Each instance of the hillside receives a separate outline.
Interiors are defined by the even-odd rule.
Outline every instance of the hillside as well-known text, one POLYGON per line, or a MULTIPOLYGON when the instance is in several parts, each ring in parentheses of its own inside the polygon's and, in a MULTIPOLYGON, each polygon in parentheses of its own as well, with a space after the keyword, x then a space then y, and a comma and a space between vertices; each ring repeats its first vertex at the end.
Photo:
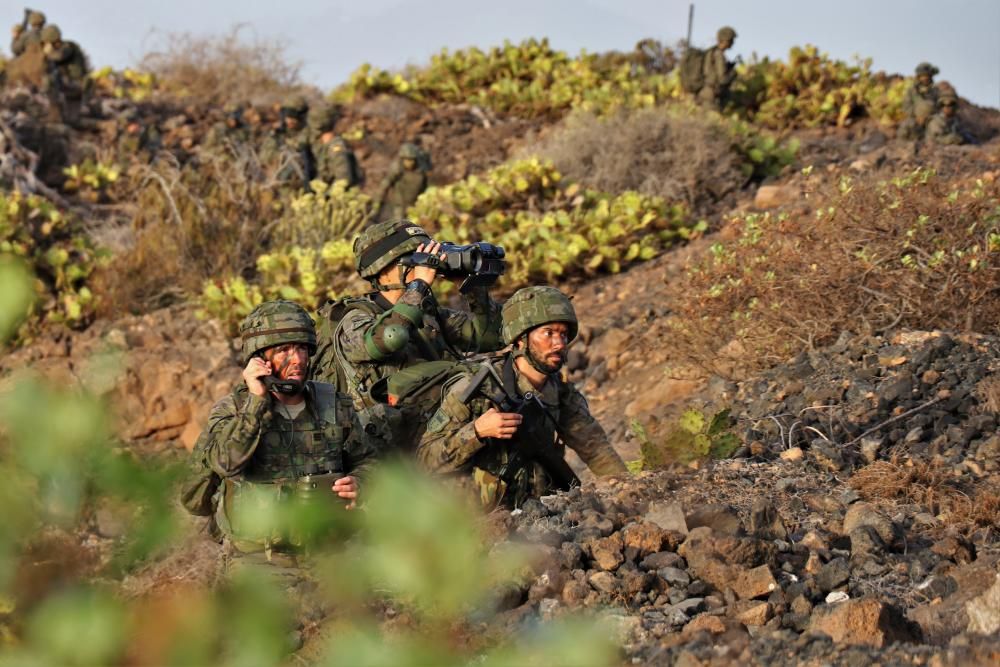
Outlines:
POLYGON ((98 71, 83 119, 73 127, 53 121, 51 99, 28 84, 0 88, 0 333, 9 341, 0 362, 0 428, 10 521, 0 544, 4 607, 0 638, 12 655, 46 662, 121 663, 285 661, 289 629, 302 662, 464 664, 470 661, 590 664, 994 664, 1000 657, 1000 456, 996 287, 1000 238, 1000 112, 960 101, 958 117, 973 143, 950 147, 896 138, 907 78, 832 60, 813 47, 791 49, 787 60, 741 64, 732 102, 723 115, 698 108, 678 84, 675 53, 651 41, 631 52, 569 56, 541 40, 443 54, 398 74, 364 66, 337 91, 316 91, 282 70, 279 55, 230 38, 145 59, 148 70, 98 71), (511 267, 497 290, 500 299, 524 284, 555 283, 570 293, 583 324, 566 369, 635 475, 596 482, 582 470, 584 488, 531 502, 522 510, 469 520, 418 479, 386 477, 363 517, 377 529, 331 557, 323 591, 295 589, 282 596, 254 581, 226 583, 220 572, 226 557, 204 526, 175 507, 177 477, 215 402, 240 379, 234 325, 259 301, 282 294, 309 307, 365 287, 352 273, 350 240, 376 213, 372 198, 402 143, 411 140, 431 154, 431 186, 408 213, 442 239, 492 241, 506 246, 511 267), (283 183, 262 154, 276 103, 302 93, 323 127, 346 138, 366 173, 361 188, 283 183), (243 104, 250 141, 213 143, 210 138, 233 103, 243 104), (231 617, 254 642, 225 639, 231 617))

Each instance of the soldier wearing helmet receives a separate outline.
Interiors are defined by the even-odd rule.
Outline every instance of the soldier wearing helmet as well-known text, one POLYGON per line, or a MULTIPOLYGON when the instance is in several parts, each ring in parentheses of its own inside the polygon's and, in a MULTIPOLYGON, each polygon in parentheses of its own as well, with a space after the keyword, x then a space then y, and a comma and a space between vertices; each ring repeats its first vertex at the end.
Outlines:
POLYGON ((737 34, 733 28, 726 26, 717 30, 717 44, 705 51, 703 63, 703 86, 698 93, 698 99, 702 104, 720 111, 725 104, 729 89, 736 75, 734 62, 727 61, 725 51, 732 47, 737 34))
POLYGON ((440 406, 430 419, 416 452, 421 463, 432 472, 460 478, 459 484, 473 492, 486 509, 519 507, 528 498, 546 495, 556 488, 552 465, 544 465, 544 456, 524 456, 522 447, 551 456, 562 463, 566 446, 575 451, 597 476, 626 474, 625 464, 611 445, 604 429, 591 415, 586 400, 574 386, 561 378, 560 372, 567 359, 568 347, 578 333, 578 320, 571 301, 555 287, 539 286, 520 289, 502 305, 502 338, 510 350, 490 360, 483 374, 462 373, 446 384, 440 406))
POLYGON ((261 160, 276 169, 276 178, 279 183, 308 189, 310 181, 316 178, 316 160, 309 139, 309 132, 307 122, 309 111, 309 101, 302 95, 296 95, 282 102, 279 108, 279 120, 278 125, 265 142, 261 150, 261 160))
POLYGON ((430 167, 430 156, 414 143, 404 143, 400 148, 397 160, 394 161, 388 173, 380 185, 374 198, 380 205, 377 220, 391 220, 405 217, 407 211, 428 186, 428 174, 430 167))
POLYGON ((316 143, 317 167, 318 178, 328 183, 343 181, 347 188, 361 186, 365 177, 354 153, 343 138, 330 132, 323 132, 316 143))
POLYGON ((933 82, 933 77, 939 72, 938 68, 925 62, 919 64, 915 70, 915 77, 903 100, 902 107, 904 118, 899 127, 897 134, 901 139, 916 140, 923 138, 927 124, 931 116, 936 112, 938 104, 938 91, 933 82))
POLYGON ((63 40, 59 27, 54 24, 48 24, 41 29, 40 37, 47 64, 48 72, 43 87, 48 93, 58 113, 58 120, 74 127, 78 122, 84 95, 87 89, 89 67, 86 57, 78 45, 74 41, 63 40))
POLYGON ((967 142, 956 116, 958 97, 953 87, 945 81, 937 85, 939 93, 936 113, 928 120, 925 132, 926 141, 946 145, 959 145, 967 142))
MULTIPOLYGON (((321 309, 315 377, 335 384, 353 398, 358 410, 377 404, 379 399, 370 393, 377 383, 400 370, 424 361, 461 360, 465 353, 497 350, 500 346, 500 307, 490 298, 487 287, 474 287, 464 296, 469 306, 469 312, 439 307, 431 289, 437 275, 436 270, 425 266, 406 267, 400 261, 415 252, 438 253, 440 246, 419 226, 406 219, 374 224, 362 232, 354 243, 355 265, 360 276, 372 284, 374 291, 361 297, 352 297, 329 303, 321 309)), ((398 445, 404 449, 414 446, 418 428, 401 435, 398 445)))
POLYGON ((223 118, 213 125, 206 137, 204 145, 211 148, 227 146, 231 148, 236 148, 249 142, 251 138, 249 128, 244 116, 245 111, 248 107, 247 103, 229 102, 223 108, 223 118))
POLYGON ((26 10, 25 19, 23 23, 13 25, 12 34, 11 52, 14 57, 20 56, 31 47, 36 45, 41 46, 41 32, 46 22, 46 18, 44 14, 40 12, 32 10, 26 10))
POLYGON ((313 319, 295 302, 279 300, 262 303, 246 317, 239 328, 242 345, 243 383, 230 395, 216 403, 195 448, 195 459, 221 478, 214 514, 217 524, 237 554, 265 554, 270 561, 273 552, 296 554, 302 541, 273 527, 262 528, 251 514, 260 510, 261 504, 289 502, 306 489, 316 498, 352 508, 358 496, 358 476, 363 476, 386 440, 375 424, 362 428, 348 397, 338 394, 332 385, 307 380, 316 343, 313 319))

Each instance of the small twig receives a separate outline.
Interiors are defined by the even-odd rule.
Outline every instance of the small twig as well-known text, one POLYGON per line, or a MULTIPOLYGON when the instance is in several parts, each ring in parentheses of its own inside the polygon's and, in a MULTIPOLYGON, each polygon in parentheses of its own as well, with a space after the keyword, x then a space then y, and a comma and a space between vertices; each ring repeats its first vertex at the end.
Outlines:
POLYGON ((937 397, 901 414, 887 420, 864 432, 843 446, 847 447, 851 446, 858 442, 865 437, 880 430, 885 427, 923 410, 942 401, 943 397, 937 397))

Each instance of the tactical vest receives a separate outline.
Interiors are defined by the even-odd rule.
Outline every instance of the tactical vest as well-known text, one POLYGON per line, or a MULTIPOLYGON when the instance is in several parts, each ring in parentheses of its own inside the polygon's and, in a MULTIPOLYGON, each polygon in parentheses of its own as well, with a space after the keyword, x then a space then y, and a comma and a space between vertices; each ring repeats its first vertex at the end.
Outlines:
POLYGON ((313 394, 312 403, 294 420, 271 414, 262 431, 259 443, 248 465, 239 476, 224 480, 223 502, 219 503, 215 518, 221 530, 230 537, 239 550, 246 551, 284 545, 294 546, 294 541, 283 535, 262 535, 244 526, 241 517, 251 517, 258 512, 265 512, 276 503, 288 502, 294 497, 296 480, 305 475, 315 475, 330 472, 344 472, 344 445, 350 434, 353 421, 350 399, 337 395, 334 386, 324 383, 310 383, 313 394))

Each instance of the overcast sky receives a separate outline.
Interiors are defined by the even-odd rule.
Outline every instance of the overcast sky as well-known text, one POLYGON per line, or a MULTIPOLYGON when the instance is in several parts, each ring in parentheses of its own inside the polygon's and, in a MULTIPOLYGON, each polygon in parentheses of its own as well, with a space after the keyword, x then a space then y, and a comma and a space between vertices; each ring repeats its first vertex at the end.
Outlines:
MULTIPOLYGON (((247 23, 260 37, 286 40, 291 58, 303 62, 303 79, 325 89, 333 88, 365 61, 387 69, 424 61, 442 47, 487 46, 532 36, 548 36, 555 47, 571 52, 630 49, 640 38, 654 37, 671 44, 686 34, 688 1, 668 0, 286 0, 279 2, 251 2, 247 0, 49 0, 37 6, 62 28, 64 35, 80 43, 96 66, 134 64, 165 32, 226 33, 234 24, 247 23)), ((911 73, 918 61, 929 60, 941 69, 940 78, 952 81, 961 95, 981 105, 999 106, 1000 95, 1000 0, 701 0, 695 3, 694 43, 708 46, 719 26, 729 23, 740 33, 733 52, 747 58, 753 53, 783 58, 792 45, 813 43, 837 58, 849 59, 855 54, 873 57, 875 69, 911 73)), ((9 24, 20 20, 21 8, 12 0, 5 0, 9 24)))

